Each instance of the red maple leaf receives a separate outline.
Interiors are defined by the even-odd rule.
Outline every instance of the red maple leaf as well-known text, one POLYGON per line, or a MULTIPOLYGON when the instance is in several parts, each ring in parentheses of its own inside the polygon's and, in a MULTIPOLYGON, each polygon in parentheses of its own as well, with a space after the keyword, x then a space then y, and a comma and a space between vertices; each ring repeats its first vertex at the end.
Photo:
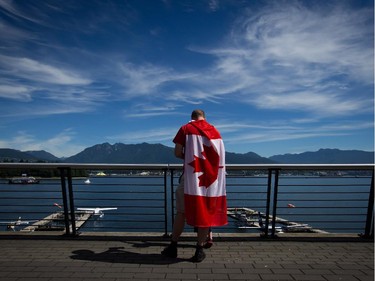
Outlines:
POLYGON ((204 151, 201 153, 204 158, 200 158, 194 154, 194 160, 188 164, 194 168, 194 173, 203 172, 203 174, 199 176, 199 186, 203 186, 207 188, 218 178, 219 162, 219 156, 213 146, 209 146, 203 145, 204 151))

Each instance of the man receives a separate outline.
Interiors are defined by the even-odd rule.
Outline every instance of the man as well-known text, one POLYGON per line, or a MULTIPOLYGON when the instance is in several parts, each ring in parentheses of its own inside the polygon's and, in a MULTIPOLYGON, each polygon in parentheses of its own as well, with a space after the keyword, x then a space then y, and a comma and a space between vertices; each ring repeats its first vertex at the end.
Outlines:
POLYGON ((188 224, 197 228, 197 237, 198 241, 195 254, 192 258, 192 262, 200 262, 204 260, 206 256, 203 250, 211 226, 221 226, 227 224, 226 190, 225 189, 225 151, 223 142, 217 129, 205 120, 205 114, 203 110, 193 110, 191 117, 191 121, 180 128, 173 141, 175 144, 175 156, 184 160, 184 173, 180 180, 180 184, 176 191, 176 207, 177 211, 173 228, 172 239, 171 244, 162 251, 162 254, 171 257, 177 257, 177 242, 184 228, 185 220, 188 224))

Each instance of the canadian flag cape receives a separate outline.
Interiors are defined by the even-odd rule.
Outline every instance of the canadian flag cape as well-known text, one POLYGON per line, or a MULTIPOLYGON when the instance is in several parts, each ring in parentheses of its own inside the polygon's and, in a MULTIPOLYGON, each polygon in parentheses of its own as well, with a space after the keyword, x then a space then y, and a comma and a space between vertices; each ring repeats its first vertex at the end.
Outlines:
POLYGON ((221 226, 227 224, 226 182, 225 177, 225 151, 223 142, 219 133, 213 126, 206 122, 193 122, 190 123, 194 127, 186 136, 184 167, 184 177, 185 183, 184 190, 185 210, 186 222, 190 225, 200 227, 221 226))

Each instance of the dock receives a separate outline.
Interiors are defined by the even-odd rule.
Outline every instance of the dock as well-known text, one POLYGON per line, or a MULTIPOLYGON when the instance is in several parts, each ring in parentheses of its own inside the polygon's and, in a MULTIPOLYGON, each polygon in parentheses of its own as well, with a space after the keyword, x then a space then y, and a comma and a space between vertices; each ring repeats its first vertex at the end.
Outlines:
MULTIPOLYGON (((228 208, 227 211, 228 216, 239 222, 239 228, 259 229, 262 232, 264 227, 263 222, 266 218, 266 214, 262 212, 248 208, 240 207, 242 208, 228 208)), ((281 226, 276 228, 277 232, 292 232, 296 233, 300 232, 321 233, 328 233, 328 232, 318 229, 313 228, 307 224, 303 224, 296 222, 290 221, 279 217, 275 217, 275 222, 281 226)), ((274 218, 270 215, 270 221, 274 218)))
MULTIPOLYGON (((22 232, 45 231, 65 231, 64 213, 62 212, 55 212, 40 220, 20 230, 22 232)), ((79 230, 92 216, 94 212, 80 211, 75 211, 76 221, 76 230, 79 230)), ((71 224, 69 228, 72 228, 71 224)))

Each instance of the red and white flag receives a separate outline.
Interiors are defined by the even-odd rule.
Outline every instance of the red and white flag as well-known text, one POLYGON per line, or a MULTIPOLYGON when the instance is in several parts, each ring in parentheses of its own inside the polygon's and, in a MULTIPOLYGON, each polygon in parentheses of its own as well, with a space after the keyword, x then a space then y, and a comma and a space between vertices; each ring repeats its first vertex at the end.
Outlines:
POLYGON ((225 177, 225 150, 223 142, 219 133, 214 127, 205 122, 192 122, 191 124, 197 129, 192 133, 186 135, 185 158, 184 167, 185 193, 184 197, 185 201, 185 210, 186 222, 190 225, 200 227, 221 226, 227 224, 226 182, 225 177))

